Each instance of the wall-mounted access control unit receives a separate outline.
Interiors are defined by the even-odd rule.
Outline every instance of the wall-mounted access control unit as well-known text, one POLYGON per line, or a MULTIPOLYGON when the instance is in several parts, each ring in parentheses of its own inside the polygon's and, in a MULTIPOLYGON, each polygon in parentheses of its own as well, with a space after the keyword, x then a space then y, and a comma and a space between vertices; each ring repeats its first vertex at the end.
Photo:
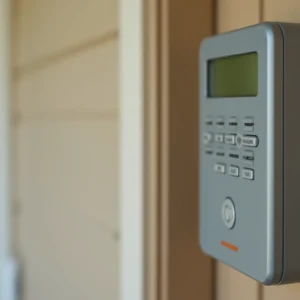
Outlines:
POLYGON ((264 23, 204 39, 200 51, 200 243, 204 252, 267 285, 290 283, 300 281, 300 24, 264 23))

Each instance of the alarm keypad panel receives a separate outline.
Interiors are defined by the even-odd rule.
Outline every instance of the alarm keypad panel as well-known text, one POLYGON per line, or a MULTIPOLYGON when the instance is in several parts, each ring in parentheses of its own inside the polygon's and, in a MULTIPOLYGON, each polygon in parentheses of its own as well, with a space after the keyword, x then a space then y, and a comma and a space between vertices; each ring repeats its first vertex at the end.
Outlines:
POLYGON ((214 117, 210 116, 205 119, 203 126, 205 129, 203 136, 203 142, 205 145, 205 154, 216 159, 212 169, 217 173, 236 177, 240 177, 247 180, 254 180, 255 168, 255 151, 251 150, 258 147, 260 138, 254 133, 255 128, 254 117, 244 117, 239 124, 239 117, 214 117), (219 132, 221 128, 223 132, 219 132))
POLYGON ((202 44, 200 54, 200 157, 199 161, 200 171, 199 193, 200 197, 200 245, 204 252, 255 279, 266 284, 279 283, 282 273, 282 220, 278 217, 282 212, 282 185, 274 182, 280 174, 282 159, 282 149, 277 147, 281 142, 281 137, 274 129, 282 126, 283 84, 278 84, 276 74, 282 77, 283 45, 282 34, 279 25, 267 25, 251 26, 243 32, 239 30, 208 39, 202 44), (279 50, 275 53, 274 44, 279 50))

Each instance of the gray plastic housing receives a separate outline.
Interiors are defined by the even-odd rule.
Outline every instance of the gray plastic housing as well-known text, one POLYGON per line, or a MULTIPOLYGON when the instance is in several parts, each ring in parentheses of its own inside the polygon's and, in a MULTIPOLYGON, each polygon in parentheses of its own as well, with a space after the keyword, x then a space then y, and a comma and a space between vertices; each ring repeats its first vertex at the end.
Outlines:
POLYGON ((297 197, 300 184, 300 142, 296 139, 300 120, 300 95, 298 90, 300 86, 300 25, 283 23, 264 23, 204 39, 201 46, 199 71, 200 77, 200 245, 204 252, 262 283, 268 285, 291 283, 300 281, 300 201, 297 197), (212 98, 208 97, 208 62, 212 59, 245 53, 258 52, 258 93, 256 97, 212 98), (258 146, 251 148, 246 146, 240 147, 205 140, 205 134, 232 134, 244 136, 256 136, 259 140, 258 146), (222 206, 226 198, 232 199, 235 209, 235 225, 230 229, 225 225, 222 215, 222 206), (241 176, 244 169, 251 169, 254 173, 254 180, 248 180, 241 176), (245 132, 244 120, 248 118, 254 121, 253 131, 245 132), (237 166, 240 172, 238 177, 230 176, 227 171, 229 166, 237 166), (214 170, 216 163, 226 166, 226 172, 222 174, 214 170), (255 160, 249 161, 242 159, 250 150, 255 160), (238 124, 234 129, 227 123, 234 117, 238 124), (216 126, 216 120, 224 119, 224 126, 216 126), (228 155, 233 153, 237 156, 234 158, 228 155), (216 156, 221 152, 224 156, 216 156))

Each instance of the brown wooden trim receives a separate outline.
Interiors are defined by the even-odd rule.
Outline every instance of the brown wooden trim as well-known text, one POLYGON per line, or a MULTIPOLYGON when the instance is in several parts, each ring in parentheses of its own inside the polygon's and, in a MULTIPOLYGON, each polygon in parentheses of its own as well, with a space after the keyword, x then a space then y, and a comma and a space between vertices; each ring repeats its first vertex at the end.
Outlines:
POLYGON ((263 22, 264 20, 264 0, 259 0, 259 17, 258 15, 259 22, 263 22))
POLYGON ((215 25, 214 0, 185 1, 179 0, 148 0, 145 9, 145 49, 146 53, 145 70, 146 89, 145 94, 146 103, 145 107, 146 133, 145 145, 146 159, 146 199, 147 205, 145 217, 147 221, 146 244, 147 253, 146 260, 147 274, 146 278, 147 300, 179 300, 183 299, 194 300, 212 300, 214 296, 214 268, 212 260, 202 254, 198 244, 198 122, 198 52, 200 43, 203 38, 213 33, 215 25))
POLYGON ((159 267, 159 252, 160 232, 159 203, 160 175, 159 171, 160 159, 159 145, 160 123, 159 97, 160 89, 160 82, 159 63, 160 59, 159 50, 159 30, 160 26, 159 21, 159 9, 158 0, 145 1, 144 11, 145 29, 144 27, 145 37, 144 43, 145 55, 144 67, 145 71, 145 105, 144 109, 145 119, 145 151, 144 155, 145 159, 145 197, 146 201, 145 208, 146 231, 145 238, 145 268, 146 272, 145 279, 145 300, 158 300, 160 276, 159 267))
POLYGON ((202 38, 212 34, 213 26, 213 6, 212 1, 208 0, 197 1, 163 0, 162 15, 164 27, 162 39, 162 108, 162 138, 161 142, 163 162, 162 166, 162 217, 164 221, 162 230, 164 234, 161 241, 162 261, 162 270, 164 274, 164 280, 161 292, 161 300, 198 299, 212 299, 212 265, 211 260, 202 254, 198 245, 198 210, 198 125, 199 121, 198 106, 198 50, 202 38))

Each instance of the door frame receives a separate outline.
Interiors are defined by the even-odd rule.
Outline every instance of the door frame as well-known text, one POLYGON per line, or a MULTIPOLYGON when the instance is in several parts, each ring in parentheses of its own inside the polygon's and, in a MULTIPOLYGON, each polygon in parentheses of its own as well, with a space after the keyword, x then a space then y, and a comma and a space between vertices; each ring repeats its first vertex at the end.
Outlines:
POLYGON ((11 226, 12 203, 11 194, 11 141, 11 83, 11 0, 2 0, 0 3, 0 64, 1 68, 0 87, 0 138, 1 142, 0 153, 0 162, 1 166, 0 171, 0 251, 0 298, 11 300, 14 298, 12 287, 13 282, 11 281, 13 263, 12 257, 11 226))
POLYGON ((198 51, 201 40, 215 31, 215 7, 214 0, 187 1, 177 0, 120 0, 120 108, 121 120, 120 124, 121 146, 121 187, 120 191, 121 211, 121 300, 174 300, 186 298, 190 300, 198 299, 209 300, 214 299, 214 265, 211 259, 203 255, 198 245, 198 116, 198 51))
POLYGON ((120 169, 120 205, 121 257, 121 273, 120 277, 121 285, 121 300, 140 300, 144 299, 144 275, 145 271, 144 260, 144 228, 145 224, 144 219, 145 204, 144 200, 144 138, 143 134, 144 126, 144 74, 143 55, 144 51, 143 36, 144 24, 143 13, 143 0, 119 0, 120 52, 119 51, 120 70, 120 169))

